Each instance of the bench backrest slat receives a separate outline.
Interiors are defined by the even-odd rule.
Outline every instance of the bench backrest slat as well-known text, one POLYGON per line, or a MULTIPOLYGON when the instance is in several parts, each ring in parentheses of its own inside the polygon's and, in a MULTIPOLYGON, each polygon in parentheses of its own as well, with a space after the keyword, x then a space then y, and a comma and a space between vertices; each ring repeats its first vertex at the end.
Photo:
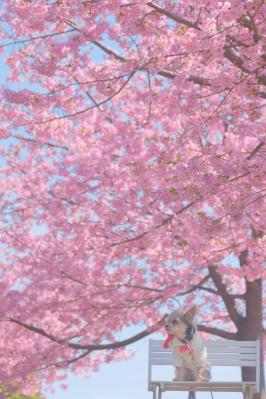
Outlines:
MULTIPOLYGON (((258 341, 241 341, 227 340, 221 341, 223 340, 216 341, 206 340, 205 343, 208 347, 216 347, 214 348, 220 347, 227 348, 227 347, 231 348, 236 347, 236 348, 249 347, 253 348, 256 347, 256 342, 258 341)), ((153 348, 162 348, 162 344, 164 342, 161 340, 150 339, 153 348)))
MULTIPOLYGON (((222 362, 224 361, 219 361, 215 360, 209 363, 211 363, 211 366, 242 366, 255 367, 257 363, 253 362, 245 361, 238 362, 240 361, 229 360, 222 362)), ((169 361, 164 359, 155 359, 152 364, 153 365, 170 365, 169 361)))
MULTIPOLYGON (((240 354, 238 353, 245 354, 256 354, 257 352, 256 346, 250 347, 224 347, 224 348, 220 346, 219 347, 209 346, 207 343, 208 352, 209 354, 214 353, 226 353, 235 354, 233 353, 240 354)), ((153 352, 156 353, 161 353, 165 354, 166 353, 171 352, 171 349, 165 349, 161 347, 153 347, 153 352)))

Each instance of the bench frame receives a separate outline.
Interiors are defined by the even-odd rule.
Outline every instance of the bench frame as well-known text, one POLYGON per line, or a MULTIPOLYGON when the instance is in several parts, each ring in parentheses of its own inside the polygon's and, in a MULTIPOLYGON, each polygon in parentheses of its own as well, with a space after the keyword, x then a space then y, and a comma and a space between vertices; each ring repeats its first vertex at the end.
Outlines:
POLYGON ((164 391, 195 391, 218 392, 242 392, 245 399, 252 399, 254 393, 259 392, 260 386, 260 341, 243 341, 221 340, 213 341, 209 340, 205 342, 208 352, 208 359, 212 366, 247 366, 256 368, 256 381, 252 382, 235 382, 227 381, 217 382, 213 381, 207 382, 188 381, 184 382, 180 381, 164 381, 152 379, 152 370, 153 366, 164 365, 172 365, 172 353, 171 349, 163 349, 163 340, 149 340, 148 375, 148 390, 153 393, 153 399, 161 399, 164 391))

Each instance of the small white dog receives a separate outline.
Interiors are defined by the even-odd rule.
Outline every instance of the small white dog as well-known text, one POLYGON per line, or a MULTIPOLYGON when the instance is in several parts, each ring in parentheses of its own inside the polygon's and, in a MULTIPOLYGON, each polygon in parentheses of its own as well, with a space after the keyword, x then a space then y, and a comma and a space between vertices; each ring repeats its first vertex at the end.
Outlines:
POLYGON ((207 350, 203 340, 198 332, 195 319, 196 311, 196 306, 194 306, 185 313, 178 310, 173 311, 171 314, 167 315, 165 327, 168 334, 168 337, 164 344, 164 347, 170 347, 173 351, 173 363, 176 369, 175 380, 180 381, 209 381, 211 377, 210 370, 210 365, 207 359, 207 350))

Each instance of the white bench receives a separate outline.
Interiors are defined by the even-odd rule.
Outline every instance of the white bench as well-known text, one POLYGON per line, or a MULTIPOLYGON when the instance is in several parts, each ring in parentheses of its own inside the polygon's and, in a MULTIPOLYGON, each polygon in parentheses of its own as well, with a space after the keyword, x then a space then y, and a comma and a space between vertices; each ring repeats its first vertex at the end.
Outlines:
POLYGON ((195 391, 218 392, 243 392, 245 399, 251 399, 254 393, 259 392, 260 380, 260 341, 235 341, 231 340, 205 341, 208 353, 208 360, 212 366, 247 366, 256 368, 256 381, 252 382, 235 382, 227 381, 217 382, 213 381, 207 382, 185 382, 161 380, 153 380, 152 376, 153 366, 164 365, 172 365, 172 352, 170 348, 164 349, 162 340, 155 340, 149 339, 149 346, 148 381, 148 390, 153 392, 153 399, 161 399, 163 391, 195 391))

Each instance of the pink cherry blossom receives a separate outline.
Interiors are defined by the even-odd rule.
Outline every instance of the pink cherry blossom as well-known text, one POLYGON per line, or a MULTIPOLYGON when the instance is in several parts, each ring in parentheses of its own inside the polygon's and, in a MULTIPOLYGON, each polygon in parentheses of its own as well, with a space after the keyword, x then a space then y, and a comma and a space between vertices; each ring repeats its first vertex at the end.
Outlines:
POLYGON ((184 308, 196 301, 199 305, 199 329, 205 333, 231 339, 262 339, 265 263, 266 190, 265 185, 266 77, 265 70, 266 2, 240 0, 142 1, 56 2, 19 0, 5 3, 1 10, 1 49, 9 69, 7 83, 2 85, 0 174, 1 178, 1 295, 0 310, 2 326, 0 337, 0 380, 25 392, 36 392, 43 382, 63 381, 62 369, 89 375, 103 363, 122 359, 131 355, 124 347, 160 328, 165 309, 175 307, 177 299, 184 308), (132 325, 143 325, 140 334, 119 342, 120 331, 132 325))

